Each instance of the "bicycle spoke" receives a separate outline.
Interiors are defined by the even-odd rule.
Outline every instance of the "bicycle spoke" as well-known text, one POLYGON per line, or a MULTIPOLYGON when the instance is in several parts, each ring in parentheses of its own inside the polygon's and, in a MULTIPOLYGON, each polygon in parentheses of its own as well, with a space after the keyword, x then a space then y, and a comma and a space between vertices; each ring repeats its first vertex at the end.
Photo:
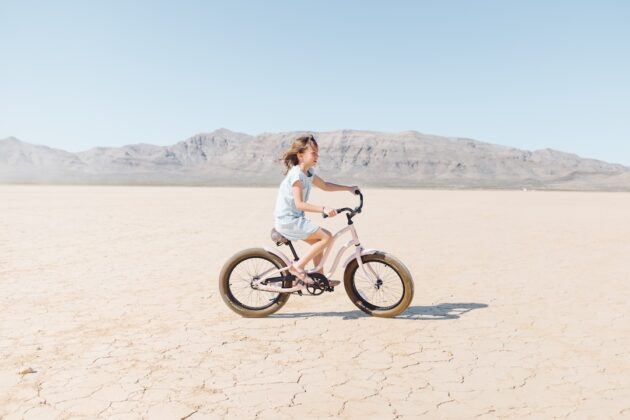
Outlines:
POLYGON ((279 293, 273 293, 257 290, 251 287, 252 281, 256 278, 260 278, 269 273, 280 268, 270 261, 264 258, 258 257, 254 258, 249 258, 241 262, 234 267, 230 276, 230 290, 233 297, 235 299, 244 306, 251 309, 262 309, 272 304, 279 297, 279 293))
POLYGON ((378 308, 387 308, 395 306, 401 300, 404 293, 404 287, 400 275, 390 266, 387 263, 378 261, 363 262, 363 268, 358 267, 354 274, 354 288, 366 302, 378 308), (377 279, 370 279, 366 272, 372 275, 376 274, 377 279))

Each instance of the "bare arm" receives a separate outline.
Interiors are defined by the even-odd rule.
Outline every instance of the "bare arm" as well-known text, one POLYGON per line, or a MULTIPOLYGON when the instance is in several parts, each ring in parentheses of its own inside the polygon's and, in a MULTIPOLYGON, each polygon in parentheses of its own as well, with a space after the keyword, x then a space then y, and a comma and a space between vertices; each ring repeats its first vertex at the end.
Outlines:
POLYGON ((340 185, 325 181, 316 175, 314 175, 313 182, 314 185, 322 190, 331 192, 336 191, 348 191, 352 193, 359 189, 357 186, 348 186, 340 185))
POLYGON ((326 207, 319 205, 310 204, 303 201, 303 189, 301 181, 296 181, 292 187, 292 191, 295 204, 297 209, 301 211, 310 212, 314 212, 321 213, 325 211, 327 215, 331 217, 337 214, 335 209, 326 207))

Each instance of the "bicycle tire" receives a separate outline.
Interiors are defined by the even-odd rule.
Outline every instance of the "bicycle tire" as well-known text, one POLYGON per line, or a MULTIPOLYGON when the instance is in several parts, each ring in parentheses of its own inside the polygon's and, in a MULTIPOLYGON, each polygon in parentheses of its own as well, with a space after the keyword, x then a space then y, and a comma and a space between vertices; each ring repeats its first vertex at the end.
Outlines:
POLYGON ((414 286, 412 277, 406 266, 399 260, 390 254, 379 252, 378 253, 362 256, 362 261, 363 265, 372 263, 379 264, 386 266, 395 272, 399 279, 402 292, 399 299, 390 305, 384 306, 377 305, 367 299, 364 293, 357 289, 358 276, 357 272, 359 265, 356 259, 352 260, 345 269, 344 276, 344 287, 352 303, 365 313, 377 317, 394 317, 405 311, 411 303, 414 293, 414 286))
MULTIPOLYGON (((222 299, 231 310, 244 317, 265 317, 276 312, 284 306, 290 297, 289 293, 279 293, 265 305, 260 307, 253 307, 242 302, 236 297, 233 291, 231 282, 235 281, 233 274, 234 270, 242 263, 252 259, 258 259, 267 261, 278 269, 286 266, 283 260, 277 256, 261 248, 251 248, 239 252, 231 257, 224 265, 221 271, 219 279, 219 288, 222 299)), ((269 292, 259 291, 252 289, 253 293, 260 293, 264 296, 274 296, 269 292)), ((291 281, 285 281, 283 287, 291 287, 291 281)))

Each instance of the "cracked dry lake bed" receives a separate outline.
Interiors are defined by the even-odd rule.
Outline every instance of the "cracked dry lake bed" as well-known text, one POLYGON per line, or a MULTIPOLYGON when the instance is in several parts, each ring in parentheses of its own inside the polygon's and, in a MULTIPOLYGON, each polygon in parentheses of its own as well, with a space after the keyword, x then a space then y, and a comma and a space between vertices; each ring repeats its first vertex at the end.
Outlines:
MULTIPOLYGON (((630 251, 630 193, 508 191, 365 190, 365 208, 355 221, 363 246, 392 252, 407 265, 415 279, 415 297, 408 311, 394 320, 365 317, 348 299, 342 287, 321 297, 292 297, 284 308, 267 319, 243 319, 226 308, 218 293, 218 275, 224 261, 241 249, 269 244, 275 189, 213 188, 33 186, 0 186, 0 418, 272 418, 316 417, 367 418, 543 418, 630 418, 630 266, 626 261, 630 251)), ((353 195, 314 191, 310 202, 338 207, 355 205, 353 195)), ((311 219, 334 231, 344 226, 342 217, 324 221, 316 214, 311 219)))

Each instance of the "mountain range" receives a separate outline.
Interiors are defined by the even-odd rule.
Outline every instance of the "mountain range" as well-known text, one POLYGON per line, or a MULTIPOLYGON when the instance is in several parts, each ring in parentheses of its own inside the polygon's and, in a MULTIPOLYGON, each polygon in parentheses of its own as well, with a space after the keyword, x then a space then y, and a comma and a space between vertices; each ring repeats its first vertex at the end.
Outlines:
MULTIPOLYGON (((377 187, 549 189, 630 191, 630 168, 550 149, 530 151, 468 139, 428 135, 413 131, 390 133, 350 130, 314 133, 319 143, 318 175, 332 182, 377 187)), ((210 133, 198 134, 170 146, 139 144, 117 147, 99 147, 76 153, 27 143, 12 137, 0 141, 0 183, 177 185, 252 186, 276 186, 283 178, 283 168, 278 159, 301 132, 266 133, 255 136, 220 129, 210 133)))

